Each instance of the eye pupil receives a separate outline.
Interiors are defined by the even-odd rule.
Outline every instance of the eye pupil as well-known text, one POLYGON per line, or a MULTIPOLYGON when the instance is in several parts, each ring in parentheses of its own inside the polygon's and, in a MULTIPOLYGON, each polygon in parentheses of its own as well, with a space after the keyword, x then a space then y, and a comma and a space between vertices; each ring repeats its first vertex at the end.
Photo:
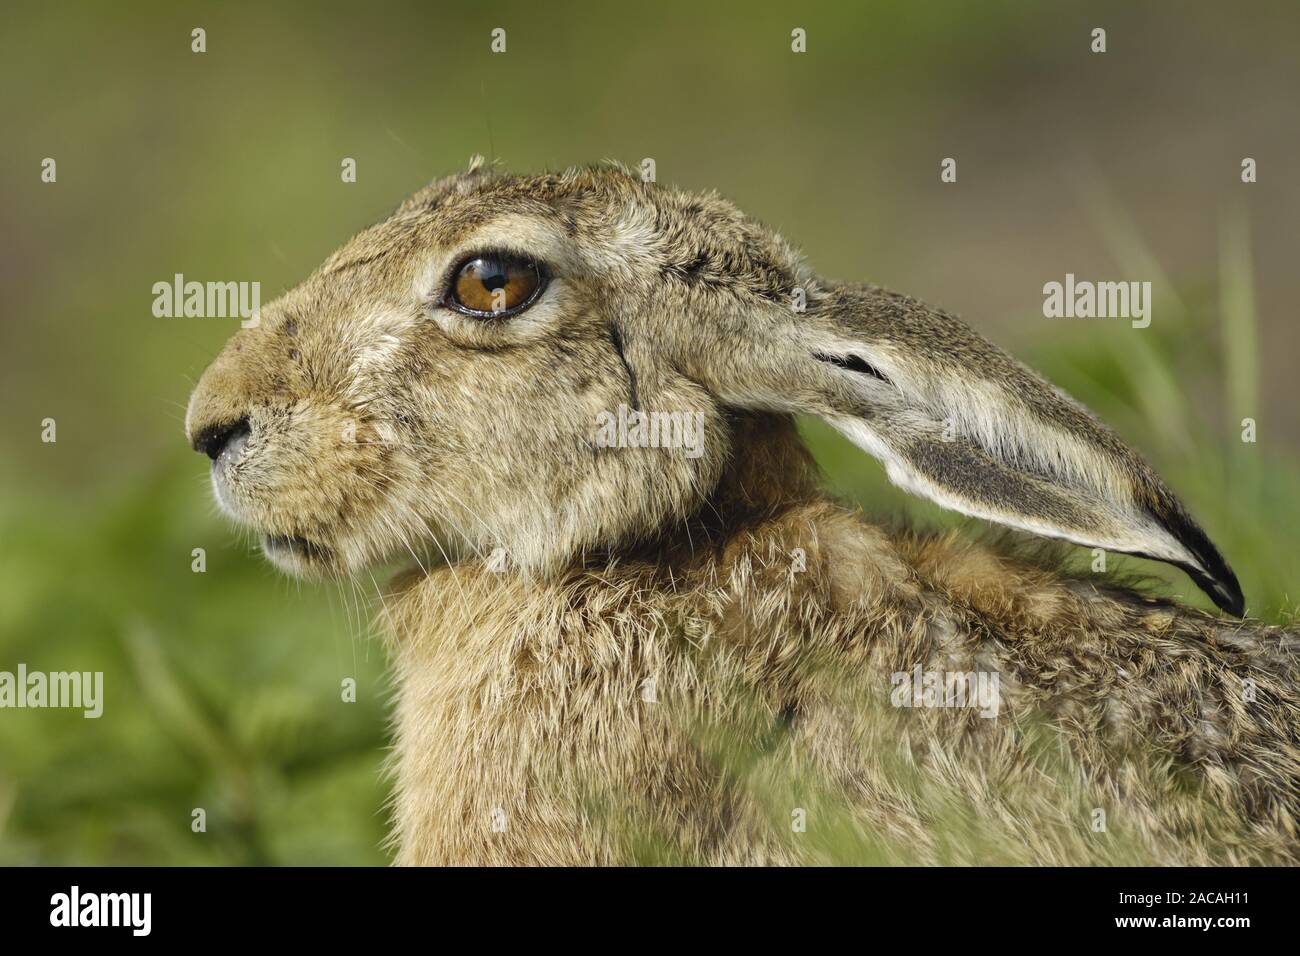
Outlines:
POLYGON ((477 317, 497 318, 517 313, 532 304, 539 295, 544 284, 543 273, 536 263, 511 254, 486 254, 467 259, 457 270, 445 300, 447 306, 457 311, 477 317))

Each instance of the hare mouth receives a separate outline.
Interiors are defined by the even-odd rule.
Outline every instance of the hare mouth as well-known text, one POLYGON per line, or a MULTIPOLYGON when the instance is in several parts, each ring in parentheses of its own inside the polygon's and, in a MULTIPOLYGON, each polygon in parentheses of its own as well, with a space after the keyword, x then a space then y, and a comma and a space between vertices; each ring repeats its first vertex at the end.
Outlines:
POLYGON ((327 562, 332 556, 331 549, 301 536, 275 535, 264 535, 261 542, 263 550, 271 557, 291 557, 314 563, 327 562))

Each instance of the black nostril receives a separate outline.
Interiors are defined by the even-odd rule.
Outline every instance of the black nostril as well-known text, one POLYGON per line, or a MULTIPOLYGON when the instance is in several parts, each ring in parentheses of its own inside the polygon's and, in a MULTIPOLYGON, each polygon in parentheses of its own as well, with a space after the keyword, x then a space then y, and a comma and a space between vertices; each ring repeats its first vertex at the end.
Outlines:
POLYGON ((222 451, 238 438, 247 436, 251 431, 247 417, 233 422, 211 426, 204 429, 194 438, 193 445, 195 450, 205 454, 214 461, 221 455, 222 451))

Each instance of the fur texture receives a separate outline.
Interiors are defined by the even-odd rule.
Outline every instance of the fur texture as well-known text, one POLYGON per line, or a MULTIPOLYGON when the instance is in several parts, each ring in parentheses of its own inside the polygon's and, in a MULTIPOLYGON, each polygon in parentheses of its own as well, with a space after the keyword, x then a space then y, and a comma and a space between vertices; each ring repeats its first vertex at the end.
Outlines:
POLYGON ((1158 558, 1182 566, 1224 609, 1240 614, 1243 600, 1230 568, 1153 470, 1083 408, 945 313, 881 289, 819 281, 780 238, 719 199, 657 187, 612 168, 513 178, 478 167, 425 188, 339 250, 308 280, 263 310, 261 326, 238 332, 195 389, 186 424, 192 443, 214 456, 214 486, 224 509, 262 534, 268 558, 292 573, 353 574, 405 553, 419 566, 393 583, 382 608, 397 677, 395 835, 400 863, 608 863, 653 859, 722 863, 833 860, 848 845, 896 862, 1295 862, 1300 853, 1300 703, 1295 635, 1146 599, 1103 578, 1073 579, 1037 550, 883 529, 822 496, 790 415, 819 414, 883 463, 896 483, 957 510, 1050 537, 1158 558), (507 319, 469 317, 446 305, 445 291, 458 264, 483 251, 515 254, 543 264, 551 280, 534 305, 507 319), (701 448, 607 447, 595 439, 598 418, 621 407, 696 416, 701 448), (965 707, 899 707, 897 674, 997 674, 997 717, 965 707))

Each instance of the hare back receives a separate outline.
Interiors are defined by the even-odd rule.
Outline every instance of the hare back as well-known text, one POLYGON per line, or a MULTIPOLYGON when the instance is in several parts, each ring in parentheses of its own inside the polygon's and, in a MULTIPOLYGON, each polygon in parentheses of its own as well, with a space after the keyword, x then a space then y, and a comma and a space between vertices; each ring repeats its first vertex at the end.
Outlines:
POLYGON ((617 560, 541 582, 467 563, 404 579, 386 604, 397 686, 394 816, 398 861, 406 864, 785 863, 798 862, 1128 864, 1284 863, 1300 861, 1300 692, 1295 684, 1298 638, 1282 630, 1222 619, 1065 574, 1042 558, 955 537, 884 530, 831 502, 810 500, 687 554, 617 560))

